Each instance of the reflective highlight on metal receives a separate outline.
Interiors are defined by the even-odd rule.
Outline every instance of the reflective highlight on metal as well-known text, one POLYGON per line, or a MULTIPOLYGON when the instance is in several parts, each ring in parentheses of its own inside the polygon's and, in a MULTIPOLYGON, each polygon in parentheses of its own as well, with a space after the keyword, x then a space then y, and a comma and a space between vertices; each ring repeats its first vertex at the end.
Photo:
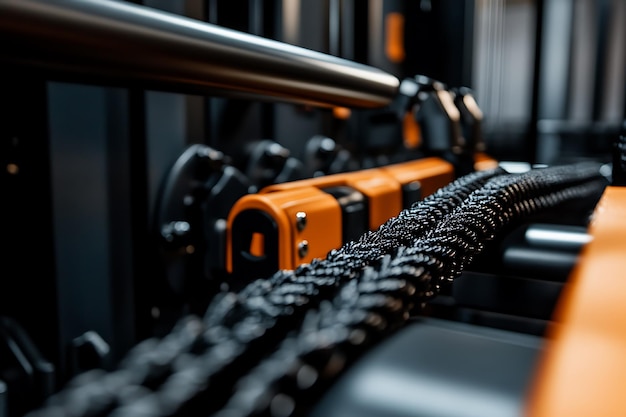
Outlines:
POLYGON ((0 0, 0 35, 4 50, 2 59, 6 62, 81 74, 86 77, 102 77, 105 81, 114 80, 144 84, 148 83, 153 88, 189 87, 192 91, 228 96, 283 101, 319 106, 382 107, 390 102, 398 90, 399 80, 394 76, 378 69, 307 49, 224 28, 150 8, 111 0, 0 0))
POLYGON ((526 232, 525 236, 528 242, 541 247, 551 247, 559 249, 565 249, 580 250, 580 248, 592 240, 592 236, 585 231, 583 227, 578 228, 571 226, 559 225, 559 227, 552 225, 532 225, 526 232))

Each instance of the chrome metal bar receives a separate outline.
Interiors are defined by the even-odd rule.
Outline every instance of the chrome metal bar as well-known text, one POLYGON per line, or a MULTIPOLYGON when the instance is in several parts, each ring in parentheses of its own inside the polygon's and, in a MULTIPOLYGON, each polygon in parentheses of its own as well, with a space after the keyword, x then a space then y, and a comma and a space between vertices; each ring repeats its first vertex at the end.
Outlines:
POLYGON ((0 0, 0 41, 3 45, 0 61, 50 70, 60 73, 103 77, 107 79, 181 86, 220 94, 252 96, 274 100, 323 106, 340 106, 370 108, 384 106, 392 100, 400 83, 395 76, 378 69, 307 49, 239 32, 150 8, 116 0, 0 0))

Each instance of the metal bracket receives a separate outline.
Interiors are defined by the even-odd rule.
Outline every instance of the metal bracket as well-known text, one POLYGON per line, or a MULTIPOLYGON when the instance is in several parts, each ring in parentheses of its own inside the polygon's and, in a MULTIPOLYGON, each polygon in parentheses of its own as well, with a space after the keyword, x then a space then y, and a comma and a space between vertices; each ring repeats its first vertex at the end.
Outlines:
POLYGON ((163 185, 155 218, 155 233, 158 237, 160 253, 165 265, 165 275, 172 290, 186 302, 202 308, 210 298, 210 283, 218 286, 225 273, 225 231, 226 219, 231 208, 238 199, 249 192, 251 186, 246 176, 235 168, 229 165, 223 153, 205 145, 195 144, 190 146, 181 154, 172 167, 163 185))

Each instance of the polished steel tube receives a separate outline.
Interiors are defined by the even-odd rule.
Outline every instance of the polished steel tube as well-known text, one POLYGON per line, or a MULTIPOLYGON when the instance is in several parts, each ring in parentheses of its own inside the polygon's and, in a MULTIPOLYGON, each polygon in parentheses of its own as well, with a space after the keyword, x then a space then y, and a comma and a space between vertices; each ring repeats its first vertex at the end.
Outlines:
POLYGON ((378 69, 307 49, 224 28, 150 8, 116 0, 0 0, 0 40, 3 47, 0 57, 2 62, 44 69, 55 74, 69 74, 135 83, 143 85, 190 87, 192 92, 234 96, 253 97, 319 106, 339 106, 369 108, 384 106, 395 96, 400 82, 396 77, 378 69))

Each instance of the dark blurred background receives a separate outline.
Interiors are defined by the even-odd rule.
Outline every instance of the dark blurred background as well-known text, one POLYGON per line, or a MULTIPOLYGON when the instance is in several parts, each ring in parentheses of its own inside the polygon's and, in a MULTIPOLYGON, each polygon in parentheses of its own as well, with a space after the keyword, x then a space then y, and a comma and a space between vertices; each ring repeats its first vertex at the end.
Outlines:
MULTIPOLYGON (((4 228, 3 272, 0 277, 0 315, 13 318, 41 353, 42 373, 62 382, 85 367, 114 365, 137 341, 166 332, 182 311, 166 280, 153 238, 156 210, 165 180, 173 163, 190 144, 209 145, 235 161, 249 145, 266 139, 279 143, 291 157, 306 162, 311 138, 321 135, 348 149, 358 149, 360 141, 345 119, 330 110, 295 104, 257 101, 95 82, 3 64, 0 75, 0 153, 4 168, 0 180, 4 228), (55 373, 43 369, 53 364, 55 373)), ((470 87, 483 114, 483 131, 488 154, 500 161, 551 164, 587 159, 609 162, 612 143, 626 117, 626 2, 618 0, 128 0, 133 3, 330 54, 376 67, 402 78, 423 75, 444 83, 447 88, 470 87)), ((44 382, 41 393, 51 391, 44 382)), ((4 396, 0 377, 0 399, 4 396)))

